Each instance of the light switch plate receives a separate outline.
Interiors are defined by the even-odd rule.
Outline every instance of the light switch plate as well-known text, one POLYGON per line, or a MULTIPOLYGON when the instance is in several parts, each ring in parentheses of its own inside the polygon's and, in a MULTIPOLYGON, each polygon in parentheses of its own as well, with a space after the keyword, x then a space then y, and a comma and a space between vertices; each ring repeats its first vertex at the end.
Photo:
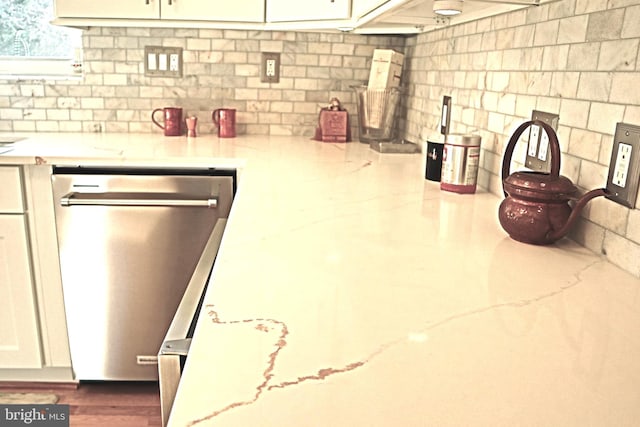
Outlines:
POLYGON ((616 127, 612 152, 609 168, 606 190, 606 197, 611 200, 633 209, 637 198, 640 181, 640 127, 628 124, 618 123, 616 127))
POLYGON ((178 47, 149 46, 145 46, 144 51, 144 64, 145 76, 160 77, 182 77, 183 73, 183 62, 182 55, 183 49, 178 47))
POLYGON ((261 59, 261 82, 266 83, 278 83, 280 75, 280 53, 272 52, 262 52, 261 59))
MULTIPOLYGON (((526 156, 525 165, 532 170, 546 173, 550 172, 551 166, 549 141, 549 137, 541 127, 533 124, 530 128, 528 146, 526 156)), ((549 125, 556 131, 559 123, 559 116, 556 114, 533 110, 532 115, 532 120, 539 120, 549 125)))
POLYGON ((448 135, 450 127, 451 107, 451 96, 443 96, 441 114, 441 118, 440 133, 444 135, 448 135))

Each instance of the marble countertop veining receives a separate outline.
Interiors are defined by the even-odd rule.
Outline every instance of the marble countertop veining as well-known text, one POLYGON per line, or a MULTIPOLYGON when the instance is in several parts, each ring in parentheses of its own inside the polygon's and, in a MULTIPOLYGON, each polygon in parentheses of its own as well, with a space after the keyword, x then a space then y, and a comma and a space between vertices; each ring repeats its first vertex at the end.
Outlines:
POLYGON ((546 248, 522 244, 508 238, 497 222, 498 197, 480 190, 475 196, 441 192, 437 183, 424 180, 424 159, 419 154, 380 154, 359 143, 327 144, 295 137, 242 137, 226 140, 208 137, 189 140, 140 135, 80 135, 37 137, 0 157, 0 163, 53 163, 200 165, 240 168, 238 190, 212 275, 170 419, 170 426, 553 426, 632 426, 640 422, 640 281, 566 238, 546 248))

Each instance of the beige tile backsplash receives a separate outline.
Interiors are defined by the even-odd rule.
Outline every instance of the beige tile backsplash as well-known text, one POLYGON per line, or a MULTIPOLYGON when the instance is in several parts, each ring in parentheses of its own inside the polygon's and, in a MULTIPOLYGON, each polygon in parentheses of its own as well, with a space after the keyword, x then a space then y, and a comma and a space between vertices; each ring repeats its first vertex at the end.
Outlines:
MULTIPOLYGON (((481 134, 483 147, 479 185, 498 195, 502 192, 500 174, 504 146, 515 126, 530 118, 532 108, 559 114, 560 126, 558 133, 563 154, 561 171, 584 191, 605 186, 616 122, 640 125, 640 24, 640 2, 625 0, 564 0, 546 5, 455 26, 408 38, 405 53, 408 59, 408 87, 406 135, 410 139, 420 139, 437 129, 442 95, 453 96, 452 129, 458 132, 474 131, 481 134)), ((573 238, 640 278, 640 202, 634 211, 605 199, 596 199, 589 204, 572 234, 573 238)))
POLYGON ((85 75, 82 81, 0 81, 0 131, 77 132, 162 132, 149 120, 153 108, 169 106, 182 106, 185 112, 199 117, 199 133, 212 132, 211 110, 222 107, 236 108, 238 112, 238 133, 296 135, 313 136, 319 109, 328 104, 331 97, 337 96, 350 111, 355 111, 355 99, 350 86, 367 82, 373 49, 380 47, 403 51, 406 38, 399 36, 361 36, 337 33, 269 32, 198 29, 134 28, 94 27, 84 32, 83 41, 85 75), (182 78, 145 77, 143 67, 143 52, 146 45, 178 46, 184 49, 184 69, 182 78), (260 52, 280 52, 282 61, 281 81, 276 84, 260 83, 260 52))
MULTIPOLYGON (((226 107, 238 109, 238 133, 312 136, 320 109, 335 95, 355 115, 355 100, 350 85, 366 83, 374 48, 393 48, 405 53, 403 116, 401 125, 408 140, 423 141, 438 128, 442 95, 453 97, 452 127, 455 132, 476 131, 483 137, 479 185, 500 196, 502 190, 499 175, 504 147, 513 129, 537 109, 560 114, 558 134, 563 154, 561 171, 584 191, 605 185, 616 121, 640 125, 640 0, 564 0, 413 36, 369 36, 341 33, 268 32, 205 29, 91 28, 83 34, 85 75, 82 81, 0 81, 0 131, 77 132, 162 132, 149 121, 152 109, 167 106, 182 106, 187 113, 199 116, 199 133, 214 132, 210 117, 213 108, 226 107), (179 79, 143 76, 143 50, 146 45, 178 46, 184 49, 184 77, 179 79), (279 84, 260 83, 260 52, 281 52, 281 79, 279 84)), ((596 199, 586 208, 571 237, 640 278, 640 209, 631 210, 604 199, 596 199)))

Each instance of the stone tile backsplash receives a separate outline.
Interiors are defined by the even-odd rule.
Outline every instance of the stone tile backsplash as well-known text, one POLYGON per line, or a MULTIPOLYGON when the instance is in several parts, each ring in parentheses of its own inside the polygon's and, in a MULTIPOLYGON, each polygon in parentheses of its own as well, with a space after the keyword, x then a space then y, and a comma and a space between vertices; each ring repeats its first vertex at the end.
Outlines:
MULTIPOLYGON (((559 114, 560 122, 558 133, 562 154, 562 174, 567 176, 584 191, 605 186, 616 123, 621 122, 640 125, 640 5, 640 1, 588 0, 563 0, 544 5, 446 28, 408 38, 405 50, 408 69, 405 82, 408 92, 406 130, 407 139, 424 140, 438 128, 442 95, 452 96, 452 132, 476 132, 483 136, 479 185, 498 195, 502 194, 500 172, 504 148, 515 127, 531 117, 531 110, 535 109, 559 114)), ((640 278, 640 199, 634 211, 602 198, 592 201, 584 211, 579 223, 572 232, 572 238, 640 278)), ((523 167, 513 164, 512 171, 523 167)))
MULTIPOLYGON (((640 0, 564 0, 411 36, 371 36, 342 33, 273 32, 197 29, 92 27, 83 34, 85 76, 81 81, 0 81, 0 131, 75 132, 163 132, 151 123, 150 114, 155 107, 182 106, 187 114, 199 116, 199 133, 212 133, 211 110, 222 107, 238 109, 238 133, 313 136, 319 110, 335 95, 355 117, 355 100, 350 85, 366 84, 374 48, 392 48, 405 53, 401 128, 407 139, 423 142, 438 129, 442 96, 452 96, 452 132, 477 132, 483 137, 479 186, 501 196, 500 170, 504 148, 515 126, 530 118, 533 109, 560 114, 559 136, 562 153, 562 172, 584 191, 605 185, 616 122, 640 125, 640 0), (144 77, 142 52, 147 45, 179 46, 184 49, 184 78, 144 77), (280 84, 260 83, 260 52, 281 52, 282 66, 280 84)), ((640 278, 640 209, 630 210, 605 199, 596 199, 587 206, 571 237, 640 278)))
POLYGON ((238 134, 264 134, 313 136, 320 108, 327 105, 331 97, 338 97, 349 111, 355 112, 355 97, 350 86, 367 83, 374 48, 388 48, 404 51, 405 36, 368 36, 337 33, 271 32, 199 29, 93 27, 83 33, 84 78, 80 81, 0 81, 0 131, 79 132, 163 132, 149 120, 153 109, 168 106, 181 106, 186 114, 199 116, 199 133, 214 132, 210 114, 214 108, 237 108, 238 134), (143 61, 144 49, 148 45, 183 47, 183 78, 145 77, 143 61), (261 52, 281 52, 281 78, 279 83, 269 84, 260 82, 260 66, 261 52))

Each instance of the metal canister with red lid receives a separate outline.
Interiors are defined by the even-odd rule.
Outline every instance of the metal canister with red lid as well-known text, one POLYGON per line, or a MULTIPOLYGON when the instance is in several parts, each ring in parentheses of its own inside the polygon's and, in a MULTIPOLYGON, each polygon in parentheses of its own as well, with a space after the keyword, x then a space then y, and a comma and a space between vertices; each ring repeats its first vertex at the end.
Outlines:
POLYGON ((443 150, 443 159, 440 189, 458 193, 475 193, 476 189, 479 163, 481 138, 479 135, 471 134, 448 134, 446 137, 443 150))

